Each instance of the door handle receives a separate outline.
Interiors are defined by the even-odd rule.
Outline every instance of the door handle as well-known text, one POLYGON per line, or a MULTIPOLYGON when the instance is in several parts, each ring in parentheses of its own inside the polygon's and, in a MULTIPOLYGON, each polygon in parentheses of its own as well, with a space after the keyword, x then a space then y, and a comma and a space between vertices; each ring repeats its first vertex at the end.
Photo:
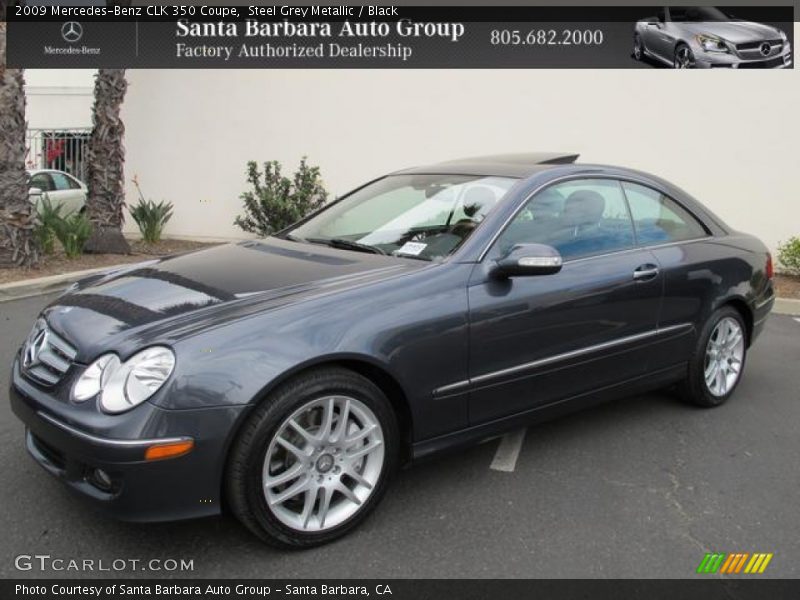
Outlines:
POLYGON ((634 270, 633 275, 633 279, 637 281, 648 281, 653 279, 660 273, 659 269, 656 265, 650 264, 641 265, 641 266, 634 270))

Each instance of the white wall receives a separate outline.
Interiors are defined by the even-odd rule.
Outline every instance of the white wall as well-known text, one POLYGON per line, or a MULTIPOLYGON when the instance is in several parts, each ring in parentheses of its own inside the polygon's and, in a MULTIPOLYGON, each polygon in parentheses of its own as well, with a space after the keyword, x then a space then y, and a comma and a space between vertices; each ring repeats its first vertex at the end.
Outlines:
POLYGON ((93 70, 74 70, 40 69, 38 70, 25 70, 26 118, 29 128, 43 128, 62 129, 91 127, 91 111, 93 100, 93 70))
MULTIPOLYGON (((696 196, 731 225, 759 235, 770 247, 800 231, 799 167, 796 146, 800 137, 797 107, 800 103, 800 70, 758 72, 641 70, 485 70, 349 71, 167 70, 129 72, 130 85, 123 116, 127 129, 127 175, 137 174, 147 197, 174 201, 176 208, 167 235, 218 238, 244 237, 232 222, 240 210, 239 194, 245 189, 245 161, 278 159, 292 170, 303 154, 320 167, 331 194, 341 194, 368 179, 401 167, 471 155, 519 151, 577 151, 584 161, 626 165, 662 175, 696 196)), ((134 190, 128 187, 128 201, 134 201, 134 190)))

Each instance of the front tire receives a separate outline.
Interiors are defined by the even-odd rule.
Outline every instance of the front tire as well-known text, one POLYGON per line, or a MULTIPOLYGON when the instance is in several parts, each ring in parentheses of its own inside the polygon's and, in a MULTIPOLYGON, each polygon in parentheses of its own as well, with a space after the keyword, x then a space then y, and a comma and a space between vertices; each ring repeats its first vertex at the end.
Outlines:
POLYGON ((686 400, 696 405, 707 408, 719 406, 728 400, 738 385, 745 365, 747 346, 747 329, 743 318, 739 311, 730 306, 725 306, 714 313, 705 324, 690 362, 687 377, 679 386, 681 394, 686 400))
POLYGON ((695 68, 695 59, 691 49, 688 45, 681 43, 675 49, 673 67, 677 69, 688 69, 695 68))
POLYGON ((241 522, 264 541, 280 548, 306 548, 326 543, 344 535, 357 526, 379 502, 397 465, 399 435, 397 423, 391 404, 381 390, 369 380, 349 370, 338 368, 324 368, 302 375, 279 387, 258 406, 245 424, 232 449, 227 472, 226 490, 230 507, 241 522))

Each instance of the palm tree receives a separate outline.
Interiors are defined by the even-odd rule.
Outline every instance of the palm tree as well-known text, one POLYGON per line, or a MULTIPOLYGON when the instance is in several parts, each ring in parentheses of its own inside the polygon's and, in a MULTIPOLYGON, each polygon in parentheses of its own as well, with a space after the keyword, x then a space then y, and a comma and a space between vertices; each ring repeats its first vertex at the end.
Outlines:
POLYGON ((99 69, 95 79, 95 101, 93 111, 93 130, 89 141, 87 186, 89 190, 87 201, 87 214, 93 226, 93 232, 85 247, 85 251, 93 253, 107 253, 126 254, 130 252, 130 248, 121 231, 124 220, 124 125, 120 117, 120 110, 127 88, 124 69, 99 69))
POLYGON ((23 70, 6 68, 6 2, 1 2, 0 7, 0 267, 17 266, 30 266, 38 263, 38 252, 33 235, 35 220, 27 189, 27 174, 25 168, 25 134, 26 130, 23 70))

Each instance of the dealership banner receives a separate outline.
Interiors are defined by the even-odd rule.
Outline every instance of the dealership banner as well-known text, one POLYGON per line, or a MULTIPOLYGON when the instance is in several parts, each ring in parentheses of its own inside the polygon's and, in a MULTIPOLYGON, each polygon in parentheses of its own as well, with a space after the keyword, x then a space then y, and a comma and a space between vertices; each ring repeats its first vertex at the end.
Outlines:
POLYGON ((510 598, 591 598, 597 600, 623 600, 629 598, 645 598, 649 600, 696 598, 711 600, 735 598, 744 600, 769 598, 773 600, 796 599, 800 593, 800 580, 741 579, 737 580, 711 579, 587 580, 501 580, 437 579, 331 580, 239 580, 232 579, 124 580, 94 579, 66 580, 3 580, 0 584, 0 596, 5 600, 35 599, 40 600, 79 600, 91 598, 106 600, 121 598, 144 600, 167 598, 171 600, 190 600, 222 598, 242 600, 260 600, 279 598, 337 600, 363 598, 401 600, 441 600, 449 598, 464 600, 505 597, 510 598))
POLYGON ((8 65, 16 68, 326 68, 389 68, 408 69, 431 68, 533 69, 540 68, 662 68, 681 67, 741 69, 793 68, 793 6, 677 7, 637 6, 582 7, 564 6, 491 7, 274 5, 256 6, 161 5, 120 7, 110 2, 94 2, 87 6, 67 6, 50 3, 12 2, 8 9, 8 65))

